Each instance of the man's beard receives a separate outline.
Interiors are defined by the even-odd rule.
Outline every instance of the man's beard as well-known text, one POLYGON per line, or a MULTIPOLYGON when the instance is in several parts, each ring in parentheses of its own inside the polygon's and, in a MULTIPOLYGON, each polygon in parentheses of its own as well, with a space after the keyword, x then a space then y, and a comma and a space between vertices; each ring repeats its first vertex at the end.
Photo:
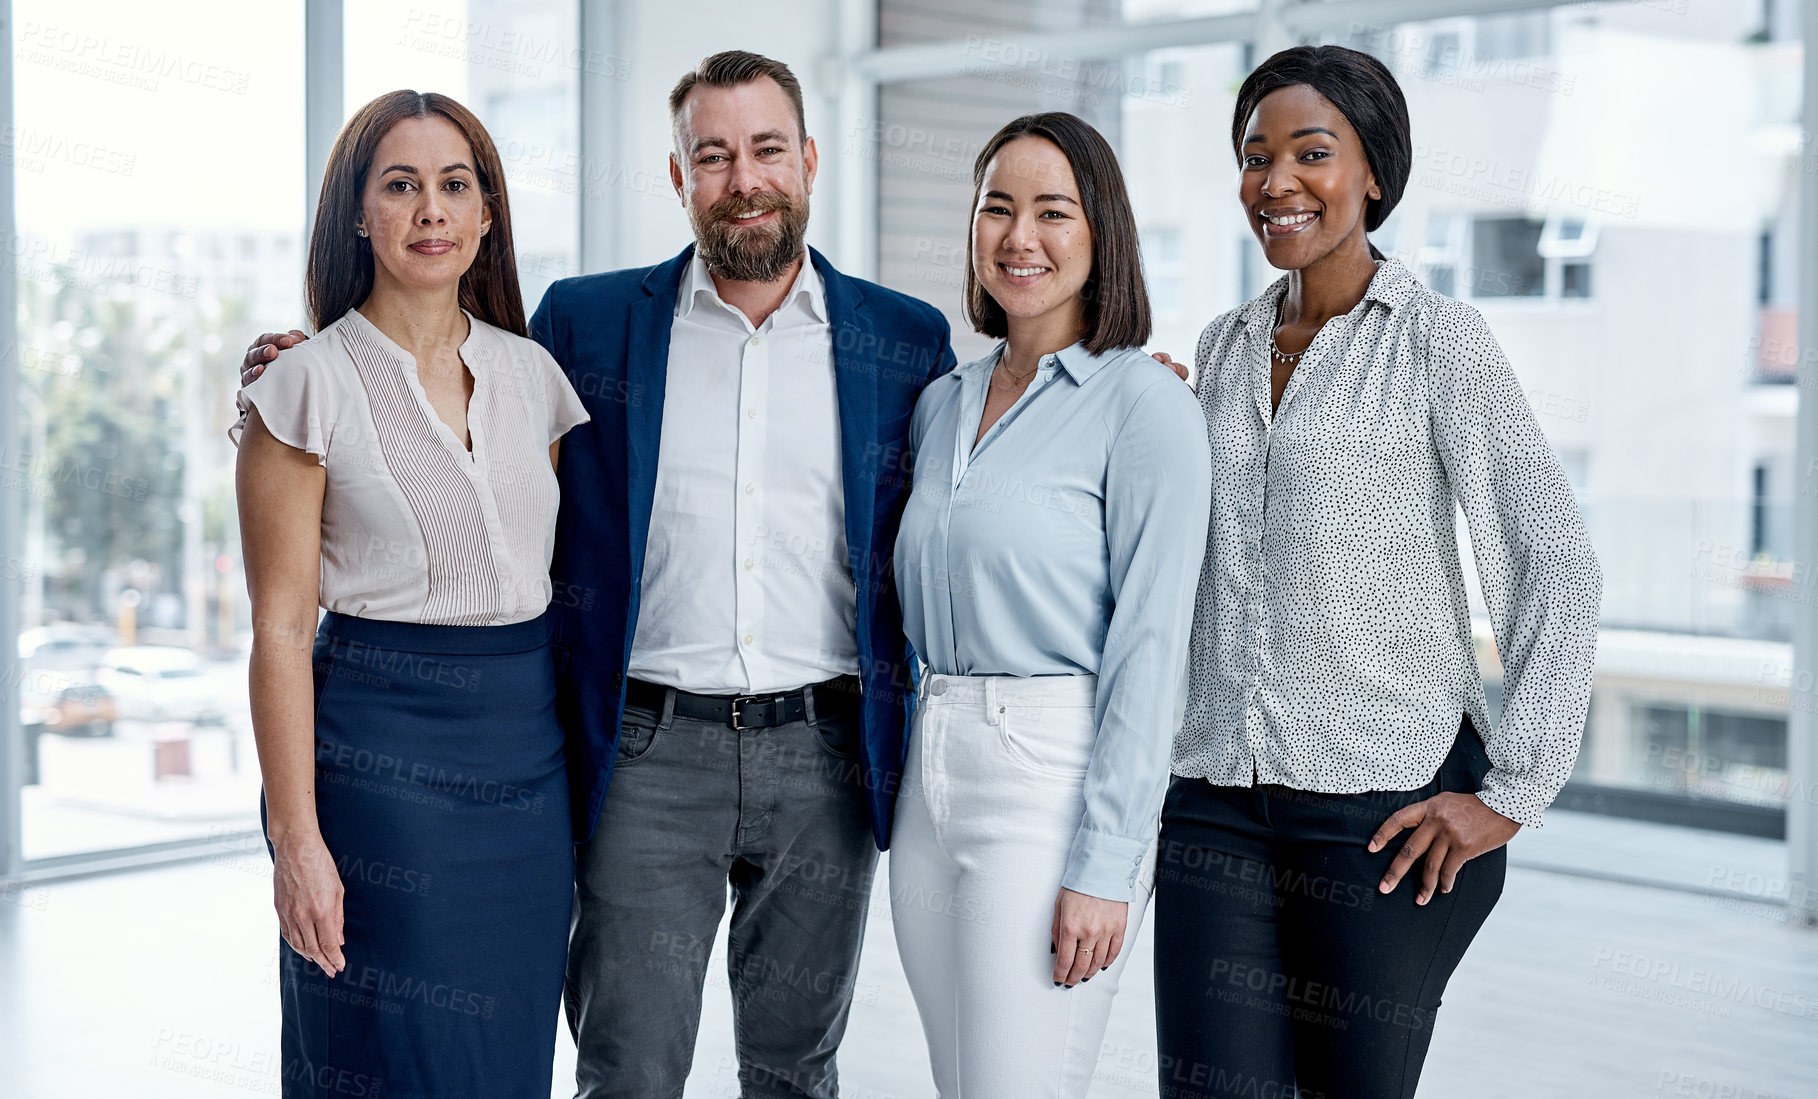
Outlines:
POLYGON ((697 252, 710 272, 725 279, 765 283, 777 281, 802 254, 809 209, 806 195, 797 203, 779 192, 767 191, 750 196, 734 196, 723 199, 702 213, 690 204, 689 213, 696 240, 697 252), (733 218, 754 211, 777 211, 777 217, 767 226, 740 227, 733 218))

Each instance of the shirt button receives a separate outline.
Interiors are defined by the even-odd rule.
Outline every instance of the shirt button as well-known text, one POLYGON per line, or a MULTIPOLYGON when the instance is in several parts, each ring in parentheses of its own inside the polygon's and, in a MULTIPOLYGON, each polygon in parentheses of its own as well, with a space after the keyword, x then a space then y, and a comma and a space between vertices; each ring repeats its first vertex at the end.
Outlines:
POLYGON ((756 408, 748 408, 745 413, 749 419, 756 419, 758 415, 756 408))
POLYGON ((754 569, 754 561, 751 559, 746 559, 743 564, 743 567, 748 571, 754 569))
POLYGON ((929 686, 929 693, 936 696, 942 695, 946 692, 948 684, 943 680, 937 679, 929 686))
POLYGON ((747 483, 744 487, 745 494, 751 494, 755 492, 755 483, 747 483))
POLYGON ((757 336, 752 336, 749 342, 752 347, 760 346, 761 338, 757 336))
POLYGON ((754 636, 751 634, 745 634, 742 640, 745 645, 750 646, 754 641, 754 636))

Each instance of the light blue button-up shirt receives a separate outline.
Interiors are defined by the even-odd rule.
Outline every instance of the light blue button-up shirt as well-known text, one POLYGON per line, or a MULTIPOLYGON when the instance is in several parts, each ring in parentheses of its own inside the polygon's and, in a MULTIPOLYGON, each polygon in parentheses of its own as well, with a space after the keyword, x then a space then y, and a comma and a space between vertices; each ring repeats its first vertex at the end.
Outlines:
POLYGON ((1080 343, 1044 358, 1024 394, 973 447, 992 373, 1003 347, 931 383, 920 397, 912 422, 913 483, 894 553, 907 637, 932 672, 949 675, 1097 675, 1096 736, 1085 781, 1085 814, 1072 843, 1062 885, 1089 896, 1128 901, 1156 831, 1166 785, 1199 571, 1207 542, 1211 473, 1206 422, 1191 391, 1171 371, 1135 348, 1094 355, 1080 343))

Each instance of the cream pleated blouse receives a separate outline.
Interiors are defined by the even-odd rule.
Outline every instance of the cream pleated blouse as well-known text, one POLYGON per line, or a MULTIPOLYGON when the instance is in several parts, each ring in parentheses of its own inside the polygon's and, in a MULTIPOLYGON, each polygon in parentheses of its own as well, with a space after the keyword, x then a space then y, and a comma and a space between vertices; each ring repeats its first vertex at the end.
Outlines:
POLYGON ((551 600, 550 563, 559 495, 547 448, 571 428, 591 419, 565 376, 544 347, 467 315, 471 331, 458 352, 475 380, 468 415, 471 453, 435 413, 418 379, 415 360, 357 311, 351 310, 311 339, 285 351, 239 394, 241 408, 257 407, 267 429, 281 442, 316 456, 327 472, 321 530, 320 605, 327 610, 372 619, 446 625, 502 625, 536 618, 551 600))

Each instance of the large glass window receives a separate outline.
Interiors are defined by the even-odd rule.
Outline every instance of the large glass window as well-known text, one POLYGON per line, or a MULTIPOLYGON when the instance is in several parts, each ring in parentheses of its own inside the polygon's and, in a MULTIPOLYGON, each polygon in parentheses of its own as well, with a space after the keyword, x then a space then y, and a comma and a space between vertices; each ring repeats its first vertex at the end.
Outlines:
MULTIPOLYGON (((197 0, 176 21, 158 6, 108 0, 73 7, 35 0, 14 3, 15 124, 10 147, 17 188, 18 370, 22 422, 10 426, 1 490, 20 493, 23 599, 17 646, 25 753, 22 838, 27 860, 256 829, 259 778, 246 701, 247 618, 232 481, 234 451, 226 437, 242 348, 255 333, 303 326, 304 218, 317 196, 305 193, 304 62, 302 43, 303 0, 249 4, 197 0)), ((554 279, 578 273, 578 80, 591 61, 578 49, 577 0, 380 2, 345 5, 346 111, 398 86, 446 92, 468 105, 491 130, 504 160, 527 310, 554 279)))
POLYGON ((302 0, 250 6, 203 0, 177 22, 156 6, 109 0, 81 6, 22 0, 14 4, 15 135, 20 422, 4 488, 22 494, 26 586, 17 651, 24 673, 20 699, 26 761, 22 843, 27 859, 195 836, 257 824, 258 781, 246 710, 240 623, 244 600, 233 517, 231 423, 235 365, 249 334, 299 323, 304 199, 302 56, 266 47, 302 35, 302 0))
MULTIPOLYGON (((1795 275, 1800 49, 1752 5, 1571 5, 1548 11, 1385 25, 1346 24, 1326 39, 1374 53, 1395 71, 1409 102, 1415 138, 1413 175, 1398 209, 1372 239, 1440 291, 1480 307, 1514 364, 1533 410, 1568 472, 1592 531, 1604 572, 1603 631, 1594 712, 1577 781, 1702 801, 1783 807, 1792 613, 1810 606, 1811 577, 1790 562, 1794 439, 1795 275), (1715 134, 1734 155, 1708 155, 1715 134)), ((1047 60, 1054 73, 1115 64, 1131 75, 1116 105, 1085 99, 1079 88, 1051 86, 1014 97, 980 74, 882 88, 882 125, 976 141, 1022 110, 1071 109, 1088 117, 1117 145, 1135 205, 1158 322, 1151 348, 1189 357, 1205 324, 1275 279, 1238 212, 1229 126, 1234 91, 1256 59, 1249 46, 1163 48, 1119 61, 1047 60)), ((956 320, 968 191, 963 181, 907 186, 908 172, 882 172, 880 266, 885 282, 942 304, 956 320)), ((1473 592, 1483 666, 1494 698, 1502 675, 1481 599, 1473 592)), ((1220 12, 1132 0, 1122 6, 1125 21, 1220 12)), ((956 322, 961 358, 986 346, 956 322)), ((963 39, 967 16, 954 12, 945 37, 963 39)))
POLYGON ((1334 40, 1372 51, 1396 69, 1409 98, 1416 140, 1414 177, 1396 218, 1423 246, 1415 256, 1429 280, 1478 305, 1510 354, 1541 424, 1572 470, 1605 574, 1597 698, 1576 780, 1594 785, 1739 805, 1784 807, 1791 620, 1809 585, 1790 562, 1791 477, 1794 401, 1764 366, 1763 333, 1787 334, 1791 288, 1774 284, 1795 273, 1773 264, 1796 207, 1799 48, 1763 28, 1752 5, 1570 7, 1518 17, 1355 28, 1334 40), (1710 133, 1727 133, 1738 155, 1717 161, 1699 151, 1710 133), (1457 35, 1449 65, 1431 65, 1437 40, 1457 35))

